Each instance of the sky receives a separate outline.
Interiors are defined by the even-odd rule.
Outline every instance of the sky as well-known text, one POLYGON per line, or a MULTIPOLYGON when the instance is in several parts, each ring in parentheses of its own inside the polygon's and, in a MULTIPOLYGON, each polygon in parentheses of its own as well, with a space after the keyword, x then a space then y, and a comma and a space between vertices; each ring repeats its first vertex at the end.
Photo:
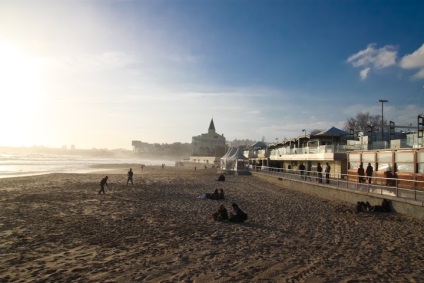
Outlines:
POLYGON ((131 149, 131 140, 153 143, 191 142, 193 136, 206 133, 212 118, 218 134, 223 134, 227 140, 242 139, 271 142, 299 136, 317 129, 325 130, 333 126, 343 129, 347 119, 362 111, 379 116, 383 110, 384 119, 403 126, 416 125, 418 115, 424 111, 424 1, 418 0, 278 0, 15 0, 0 2, 0 146, 33 146, 90 148, 131 149), (379 99, 389 100, 380 104, 379 99))

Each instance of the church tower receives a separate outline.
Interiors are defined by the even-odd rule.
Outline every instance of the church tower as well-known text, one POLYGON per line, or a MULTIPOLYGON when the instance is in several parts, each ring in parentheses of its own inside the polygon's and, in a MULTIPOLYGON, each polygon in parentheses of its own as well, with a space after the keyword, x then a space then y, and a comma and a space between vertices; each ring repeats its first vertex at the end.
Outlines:
POLYGON ((208 133, 209 134, 215 134, 215 128, 213 120, 213 118, 212 118, 209 126, 208 133))

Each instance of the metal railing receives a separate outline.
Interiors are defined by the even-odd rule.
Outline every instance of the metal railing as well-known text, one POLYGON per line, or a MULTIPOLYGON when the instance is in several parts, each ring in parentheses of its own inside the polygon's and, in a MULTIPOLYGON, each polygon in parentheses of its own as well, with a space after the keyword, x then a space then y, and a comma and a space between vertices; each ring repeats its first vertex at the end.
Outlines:
POLYGON ((326 176, 324 171, 320 177, 316 171, 308 171, 306 170, 302 172, 298 170, 280 168, 263 166, 254 166, 249 170, 259 173, 286 179, 302 181, 302 182, 321 183, 324 185, 336 188, 340 188, 385 196, 390 196, 399 198, 424 202, 424 181, 395 178, 376 177, 372 176, 370 184, 366 175, 361 179, 356 175, 342 174, 338 173, 330 174, 327 184, 326 176), (423 190, 419 190, 418 188, 423 188, 423 190))

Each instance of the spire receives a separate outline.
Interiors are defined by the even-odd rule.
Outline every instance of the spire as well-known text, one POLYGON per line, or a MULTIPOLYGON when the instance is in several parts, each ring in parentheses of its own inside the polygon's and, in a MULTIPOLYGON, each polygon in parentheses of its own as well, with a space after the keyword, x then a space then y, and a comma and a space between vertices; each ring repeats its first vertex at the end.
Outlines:
POLYGON ((213 118, 212 118, 209 126, 208 133, 215 133, 215 128, 213 120, 213 118))

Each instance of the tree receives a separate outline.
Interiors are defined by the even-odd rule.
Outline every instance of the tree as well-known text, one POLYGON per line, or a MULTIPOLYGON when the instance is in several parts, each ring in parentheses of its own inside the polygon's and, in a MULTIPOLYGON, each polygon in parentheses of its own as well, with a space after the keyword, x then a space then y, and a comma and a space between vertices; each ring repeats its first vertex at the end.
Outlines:
POLYGON ((324 130, 317 129, 313 129, 312 131, 311 129, 310 135, 315 135, 323 131, 324 130))
POLYGON ((253 140, 247 139, 243 139, 237 140, 239 139, 233 139, 235 140, 231 141, 228 142, 231 147, 238 147, 249 146, 251 145, 256 142, 253 140))
MULTIPOLYGON (((369 112, 358 112, 355 117, 348 118, 345 124, 345 129, 346 131, 350 131, 350 129, 353 129, 355 133, 362 132, 363 132, 366 136, 369 131, 376 132, 380 132, 381 130, 381 116, 379 115, 372 115, 371 116, 369 112)), ((385 127, 387 123, 386 119, 383 123, 384 127, 385 127)))

